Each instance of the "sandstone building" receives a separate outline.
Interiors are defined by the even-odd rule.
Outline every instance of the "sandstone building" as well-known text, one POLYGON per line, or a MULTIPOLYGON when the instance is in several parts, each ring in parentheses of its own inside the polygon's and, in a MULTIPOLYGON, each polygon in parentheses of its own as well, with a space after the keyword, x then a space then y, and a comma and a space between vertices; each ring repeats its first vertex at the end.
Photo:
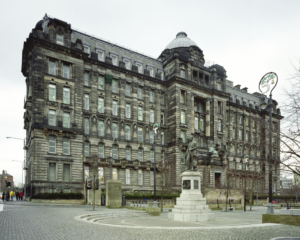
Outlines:
MULTIPOLYGON (((110 177, 109 160, 113 159, 113 177, 122 181, 124 190, 152 191, 154 179, 153 123, 157 121, 160 125, 155 154, 158 167, 167 161, 174 163, 170 172, 174 178, 175 184, 180 190, 180 175, 184 168, 184 153, 188 142, 188 138, 192 133, 198 143, 198 167, 202 174, 202 185, 214 188, 225 184, 228 170, 233 177, 231 181, 235 188, 243 187, 244 170, 255 173, 258 185, 263 189, 268 189, 268 167, 266 155, 266 130, 261 123, 268 119, 268 112, 259 108, 261 94, 257 93, 251 94, 239 85, 233 86, 233 82, 227 79, 226 70, 221 66, 216 64, 206 65, 203 52, 184 32, 179 32, 156 59, 79 31, 72 28, 69 23, 46 16, 37 23, 24 44, 22 59, 22 72, 26 80, 27 90, 24 108, 24 129, 26 129, 26 164, 27 169, 26 184, 30 195, 30 188, 40 186, 45 191, 84 192, 85 184, 86 163, 96 155, 99 162, 103 163, 103 182, 110 177), (222 160, 213 162, 209 159, 208 148, 219 144, 222 154, 222 160), (246 168, 242 161, 245 154, 250 155, 250 165, 246 168)), ((274 130, 274 190, 279 189, 279 151, 280 112, 274 99, 274 112, 273 116, 274 130)))

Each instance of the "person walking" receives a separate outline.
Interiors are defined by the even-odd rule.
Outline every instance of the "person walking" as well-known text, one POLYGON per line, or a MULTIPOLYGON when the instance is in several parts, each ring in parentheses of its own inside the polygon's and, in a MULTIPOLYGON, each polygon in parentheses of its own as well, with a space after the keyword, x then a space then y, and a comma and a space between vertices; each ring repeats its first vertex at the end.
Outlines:
POLYGON ((13 201, 14 192, 12 190, 10 193, 11 201, 13 201))
POLYGON ((15 196, 16 194, 16 199, 18 202, 19 198, 20 200, 19 191, 16 191, 15 196))
POLYGON ((20 199, 23 200, 24 193, 21 191, 19 195, 20 195, 20 199))

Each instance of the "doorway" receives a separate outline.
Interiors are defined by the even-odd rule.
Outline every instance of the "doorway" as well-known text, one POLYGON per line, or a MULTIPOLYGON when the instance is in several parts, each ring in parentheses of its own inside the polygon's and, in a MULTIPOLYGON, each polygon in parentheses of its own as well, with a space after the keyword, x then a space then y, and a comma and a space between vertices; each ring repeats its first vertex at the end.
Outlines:
POLYGON ((215 188, 220 188, 221 186, 221 173, 216 173, 215 171, 215 188))

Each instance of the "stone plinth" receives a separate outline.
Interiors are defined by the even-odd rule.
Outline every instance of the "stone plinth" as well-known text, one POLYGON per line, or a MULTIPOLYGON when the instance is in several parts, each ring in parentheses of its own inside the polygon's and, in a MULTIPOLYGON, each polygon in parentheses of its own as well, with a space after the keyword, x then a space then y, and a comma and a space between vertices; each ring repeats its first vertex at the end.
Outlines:
POLYGON ((121 207, 122 205, 122 185, 121 181, 117 180, 107 180, 106 185, 106 206, 115 207, 121 207))
POLYGON ((177 198, 176 204, 173 209, 171 213, 169 213, 168 217, 170 220, 191 222, 210 221, 215 220, 215 214, 210 212, 211 211, 206 203, 206 198, 202 195, 201 191, 200 178, 200 173, 195 171, 186 171, 181 174, 182 180, 182 192, 179 198, 177 198))

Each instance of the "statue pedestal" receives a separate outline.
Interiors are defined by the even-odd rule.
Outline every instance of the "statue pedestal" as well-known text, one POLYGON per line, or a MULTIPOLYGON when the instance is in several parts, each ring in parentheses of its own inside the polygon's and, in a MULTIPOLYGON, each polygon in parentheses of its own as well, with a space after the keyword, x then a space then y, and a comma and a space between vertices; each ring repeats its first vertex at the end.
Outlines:
POLYGON ((181 174, 182 178, 182 192, 179 198, 177 198, 176 204, 172 210, 168 215, 168 219, 176 221, 192 222, 211 221, 215 220, 215 214, 211 212, 208 205, 206 205, 206 198, 202 195, 201 191, 200 178, 200 173, 195 171, 188 171, 181 174))

